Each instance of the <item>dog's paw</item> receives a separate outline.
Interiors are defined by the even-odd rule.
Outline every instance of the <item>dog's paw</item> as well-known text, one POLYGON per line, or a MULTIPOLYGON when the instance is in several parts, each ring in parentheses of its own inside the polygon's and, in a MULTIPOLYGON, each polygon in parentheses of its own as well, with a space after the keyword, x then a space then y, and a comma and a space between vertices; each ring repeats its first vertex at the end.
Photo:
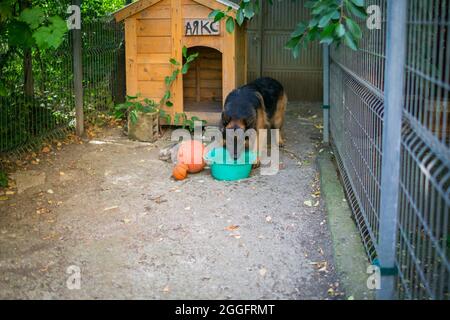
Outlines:
POLYGON ((261 166, 261 162, 259 158, 258 158, 254 164, 252 166, 253 169, 256 169, 260 167, 261 166))

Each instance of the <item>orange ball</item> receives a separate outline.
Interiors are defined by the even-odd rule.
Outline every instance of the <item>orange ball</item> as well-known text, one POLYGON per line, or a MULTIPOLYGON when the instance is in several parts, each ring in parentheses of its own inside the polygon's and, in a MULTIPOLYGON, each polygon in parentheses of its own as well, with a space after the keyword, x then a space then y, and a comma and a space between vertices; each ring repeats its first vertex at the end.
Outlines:
POLYGON ((178 164, 178 165, 174 167, 172 174, 173 177, 177 180, 184 180, 187 176, 187 172, 188 168, 187 165, 183 164, 178 164))
POLYGON ((187 164, 189 173, 195 173, 199 172, 203 170, 206 164, 203 158, 205 152, 205 148, 203 144, 199 141, 195 140, 186 141, 182 142, 178 150, 177 158, 179 163, 187 164))

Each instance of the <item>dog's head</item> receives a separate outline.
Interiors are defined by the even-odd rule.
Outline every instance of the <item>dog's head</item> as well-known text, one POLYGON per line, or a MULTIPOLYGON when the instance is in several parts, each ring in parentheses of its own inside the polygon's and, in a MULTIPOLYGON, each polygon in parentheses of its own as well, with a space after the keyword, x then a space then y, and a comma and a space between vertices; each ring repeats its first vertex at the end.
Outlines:
POLYGON ((222 113, 222 129, 241 129, 245 130, 251 128, 256 129, 256 117, 257 115, 256 110, 260 105, 260 101, 255 90, 248 87, 242 87, 231 92, 227 97, 225 101, 224 110, 222 113))
MULTIPOLYGON (((222 113, 222 130, 224 138, 224 141, 227 141, 226 136, 227 131, 232 130, 233 131, 240 130, 244 132, 248 129, 256 129, 257 109, 260 105, 260 100, 257 95, 257 92, 251 88, 247 87, 242 87, 231 92, 227 97, 225 101, 224 110, 222 113)), ((237 144, 237 136, 234 134, 234 143, 231 147, 227 142, 227 149, 233 154, 235 159, 239 157, 241 150, 237 144)))

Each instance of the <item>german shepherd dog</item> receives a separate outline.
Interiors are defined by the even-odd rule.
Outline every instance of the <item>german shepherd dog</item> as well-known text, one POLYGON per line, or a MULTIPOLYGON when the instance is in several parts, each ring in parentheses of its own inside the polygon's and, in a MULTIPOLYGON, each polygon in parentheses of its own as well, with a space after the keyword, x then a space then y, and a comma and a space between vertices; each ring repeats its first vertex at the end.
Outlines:
MULTIPOLYGON (((254 129, 259 133, 260 129, 280 129, 279 145, 284 146, 284 134, 283 129, 286 107, 288 99, 283 87, 277 80, 267 77, 263 77, 234 90, 227 96, 222 114, 222 128, 225 137, 226 129, 236 130, 239 129, 245 130, 250 129, 254 129)), ((234 147, 235 153, 234 155, 237 159, 236 149, 234 147)))

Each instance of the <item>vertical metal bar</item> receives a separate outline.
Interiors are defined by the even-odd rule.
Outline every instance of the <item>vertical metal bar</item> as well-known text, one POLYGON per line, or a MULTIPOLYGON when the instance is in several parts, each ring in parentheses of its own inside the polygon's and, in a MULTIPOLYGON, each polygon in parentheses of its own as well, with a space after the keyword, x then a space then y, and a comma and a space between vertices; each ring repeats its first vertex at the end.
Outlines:
MULTIPOLYGON (((83 100, 82 73, 82 49, 81 34, 81 30, 75 28, 72 30, 73 44, 73 56, 74 86, 75 102, 76 124, 76 134, 81 137, 84 133, 84 123, 83 100)), ((79 6, 81 5, 81 0, 73 0, 73 4, 79 6)))
POLYGON ((329 141, 329 120, 330 98, 330 66, 329 45, 324 44, 323 49, 323 127, 324 125, 323 132, 323 143, 328 145, 329 141))
POLYGON ((395 268, 397 237, 397 219, 399 195, 401 136, 404 86, 404 69, 406 57, 407 5, 407 0, 389 0, 387 18, 387 44, 385 86, 385 107, 383 137, 383 148, 381 190, 381 206, 378 251, 381 270, 381 288, 377 293, 377 298, 382 300, 393 299, 395 294, 395 268))
POLYGON ((263 62, 264 58, 263 57, 263 47, 264 27, 264 21, 263 17, 265 16, 265 1, 263 1, 260 8, 261 12, 258 18, 258 42, 259 40, 258 47, 259 52, 258 61, 258 67, 257 71, 258 73, 258 77, 263 77, 264 73, 263 62))

